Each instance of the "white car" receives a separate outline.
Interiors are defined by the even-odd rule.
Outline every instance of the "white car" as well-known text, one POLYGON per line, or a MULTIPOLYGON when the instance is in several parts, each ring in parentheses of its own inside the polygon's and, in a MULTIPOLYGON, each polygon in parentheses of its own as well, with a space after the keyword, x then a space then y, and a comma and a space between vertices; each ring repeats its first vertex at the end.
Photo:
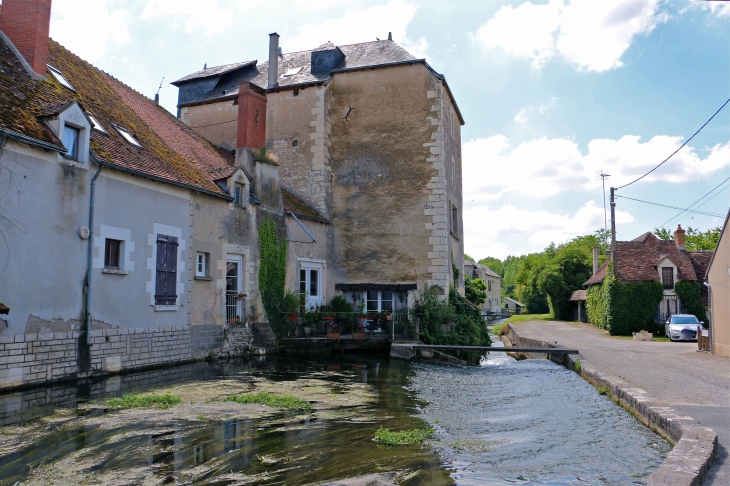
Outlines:
POLYGON ((698 333, 705 328, 703 326, 704 322, 698 320, 696 316, 688 314, 678 314, 670 316, 665 325, 665 334, 671 341, 690 340, 697 340, 698 333))

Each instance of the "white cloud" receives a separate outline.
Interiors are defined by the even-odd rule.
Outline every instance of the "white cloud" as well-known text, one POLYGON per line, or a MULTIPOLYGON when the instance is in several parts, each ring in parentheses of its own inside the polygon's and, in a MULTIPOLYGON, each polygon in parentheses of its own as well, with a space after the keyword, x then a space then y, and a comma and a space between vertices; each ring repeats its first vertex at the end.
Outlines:
POLYGON ((52 7, 52 19, 50 25, 50 34, 52 38, 85 60, 93 62, 102 58, 110 41, 122 44, 130 40, 129 29, 130 17, 122 8, 111 10, 110 1, 104 0, 96 0, 92 2, 81 0, 54 0, 52 7))
POLYGON ((237 17, 236 12, 246 5, 238 5, 226 0, 207 0, 204 4, 197 0, 151 0, 146 3, 140 19, 183 17, 186 33, 202 31, 209 36, 221 33, 233 25, 237 17))
POLYGON ((667 15, 658 12, 658 0, 552 0, 547 4, 537 5, 528 1, 516 7, 504 6, 490 19, 478 29, 474 37, 487 48, 501 47, 507 53, 530 60, 534 68, 539 69, 550 59, 559 55, 582 71, 604 71, 622 66, 621 57, 637 35, 649 33, 659 23, 667 20, 667 15))
POLYGON ((515 117, 514 121, 521 124, 526 124, 531 113, 543 114, 550 108, 554 105, 557 99, 556 97, 552 97, 549 103, 541 103, 536 105, 532 104, 527 106, 519 111, 515 117))
POLYGON ((378 37, 382 40, 387 38, 388 32, 392 32, 393 40, 408 50, 416 57, 424 57, 427 46, 425 39, 411 40, 406 37, 406 29, 419 7, 404 0, 390 0, 387 4, 373 7, 365 10, 349 10, 341 18, 328 18, 319 23, 303 25, 296 36, 286 40, 285 52, 311 49, 324 43, 329 40, 338 45, 344 45, 362 42, 373 41, 378 37))
POLYGON ((711 12, 719 17, 730 17, 730 3, 723 1, 694 0, 695 4, 700 4, 703 9, 709 9, 711 12))
MULTIPOLYGON (((639 136, 627 135, 617 140, 607 139, 594 139, 588 144, 586 156, 582 154, 577 143, 568 139, 549 139, 544 137, 526 142, 512 148, 508 139, 502 135, 477 139, 463 145, 463 184, 465 201, 486 201, 515 196, 538 198, 550 197, 566 191, 591 190, 601 186, 595 177, 596 171, 603 170, 611 174, 611 183, 617 185, 625 184, 642 175, 663 160, 682 144, 682 137, 656 136, 642 144, 639 136)), ((710 148, 708 155, 702 159, 691 146, 686 146, 660 168, 645 178, 643 182, 662 181, 673 183, 682 183, 703 178, 721 168, 730 166, 730 141, 710 148)))
MULTIPOLYGON (((465 241, 465 252, 478 259, 488 256, 504 259, 508 255, 517 255, 540 251, 552 242, 563 243, 578 235, 589 234, 604 226, 604 214, 602 203, 600 207, 593 201, 588 201, 573 215, 547 212, 542 210, 534 211, 520 209, 508 203, 495 210, 489 205, 482 205, 464 211, 465 241)), ((627 212, 617 211, 616 216, 617 224, 633 222, 634 218, 627 212)))

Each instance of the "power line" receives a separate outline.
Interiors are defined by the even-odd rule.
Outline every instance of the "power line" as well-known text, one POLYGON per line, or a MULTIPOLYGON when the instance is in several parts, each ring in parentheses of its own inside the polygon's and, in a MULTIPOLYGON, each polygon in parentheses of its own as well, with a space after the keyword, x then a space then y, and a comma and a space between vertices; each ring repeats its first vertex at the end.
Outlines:
POLYGON ((730 97, 698 130, 667 158, 655 167, 643 175, 629 183, 622 186, 616 188, 616 190, 621 189, 630 185, 642 179, 654 171, 665 163, 670 159, 686 145, 717 115, 729 102, 730 104, 730 97))
POLYGON ((624 196, 616 195, 617 198, 629 199, 634 201, 663 207, 672 209, 683 210, 687 212, 697 213, 703 215, 709 216, 722 217, 723 215, 708 212, 693 210, 689 210, 678 207, 671 206, 653 202, 641 200, 624 196))
MULTIPOLYGON (((720 189, 720 190, 705 201, 694 209, 698 209, 703 206, 718 195, 721 194, 724 190, 728 188, 730 186, 726 186, 720 189)), ((724 215, 720 215, 720 217, 724 217, 724 215)))
POLYGON ((662 227, 671 222, 686 212, 705 198, 719 187, 726 183, 730 178, 729 177, 723 181, 688 207, 661 225, 662 227))

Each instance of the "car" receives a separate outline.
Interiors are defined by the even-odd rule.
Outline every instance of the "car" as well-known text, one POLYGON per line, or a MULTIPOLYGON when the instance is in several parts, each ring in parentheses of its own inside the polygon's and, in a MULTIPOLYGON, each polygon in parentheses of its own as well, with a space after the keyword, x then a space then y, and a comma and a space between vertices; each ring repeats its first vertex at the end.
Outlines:
POLYGON ((698 320, 696 316, 689 314, 679 314, 670 316, 665 325, 665 335, 672 341, 686 341, 697 340, 698 333, 704 329, 703 322, 698 320))

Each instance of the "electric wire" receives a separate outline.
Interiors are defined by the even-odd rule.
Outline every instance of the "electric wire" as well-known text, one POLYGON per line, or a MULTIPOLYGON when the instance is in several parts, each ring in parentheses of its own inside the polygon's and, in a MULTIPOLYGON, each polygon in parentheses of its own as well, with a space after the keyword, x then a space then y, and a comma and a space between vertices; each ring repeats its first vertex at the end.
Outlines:
POLYGON ((709 216, 722 217, 723 215, 708 212, 693 210, 687 210, 680 207, 676 207, 662 204, 648 201, 641 200, 623 196, 617 195, 614 197, 626 199, 634 201, 672 209, 680 210, 684 210, 688 212, 697 213, 703 215, 709 216))
POLYGON ((685 209, 661 225, 662 227, 673 221, 680 216, 704 199, 713 192, 719 187, 726 183, 730 178, 729 177, 723 181, 711 190, 685 209))
POLYGON ((677 153, 695 137, 722 109, 730 102, 730 98, 698 129, 698 130, 690 137, 676 150, 667 158, 652 169, 643 175, 633 181, 621 186, 616 188, 616 190, 621 189, 630 185, 642 179, 657 169, 673 157, 677 153))
MULTIPOLYGON (((706 204, 711 200, 721 193, 730 186, 727 186, 720 188, 720 190, 706 200, 701 204, 694 209, 698 209, 706 204)), ((720 217, 725 217, 722 215, 720 215, 720 217)))

